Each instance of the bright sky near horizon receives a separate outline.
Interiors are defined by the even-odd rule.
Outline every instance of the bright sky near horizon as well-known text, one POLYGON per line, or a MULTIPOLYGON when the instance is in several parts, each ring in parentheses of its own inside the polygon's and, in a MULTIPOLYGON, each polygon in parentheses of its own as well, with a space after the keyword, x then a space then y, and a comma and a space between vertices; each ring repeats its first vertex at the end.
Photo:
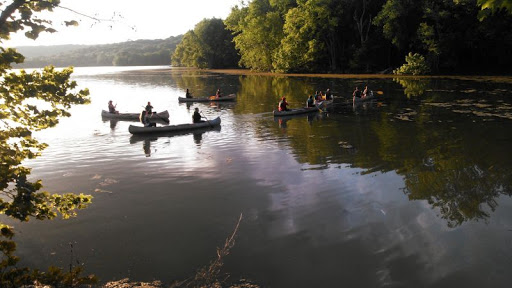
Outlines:
POLYGON ((38 39, 32 40, 25 37, 23 31, 11 36, 11 40, 4 42, 5 46, 11 47, 20 46, 56 45, 67 44, 101 44, 114 43, 142 39, 162 39, 183 34, 192 29, 197 23, 206 18, 218 18, 225 19, 229 14, 233 6, 240 5, 240 0, 149 0, 139 1, 117 0, 61 0, 61 6, 68 8, 80 13, 102 19, 110 19, 114 16, 115 22, 105 21, 93 25, 95 21, 62 8, 55 9, 53 13, 46 13, 40 18, 53 20, 53 27, 59 32, 53 33, 41 33, 38 39), (76 27, 64 27, 63 22, 67 20, 76 20, 81 24, 76 27))

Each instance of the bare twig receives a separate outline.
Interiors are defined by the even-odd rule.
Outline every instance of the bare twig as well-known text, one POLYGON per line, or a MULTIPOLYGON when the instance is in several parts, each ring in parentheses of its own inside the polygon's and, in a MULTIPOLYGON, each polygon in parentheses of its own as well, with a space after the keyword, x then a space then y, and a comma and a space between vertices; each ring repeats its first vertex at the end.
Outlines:
POLYGON ((227 238, 222 248, 217 248, 217 258, 210 263, 209 265, 198 270, 198 271, 193 278, 190 278, 183 281, 174 283, 171 287, 221 287, 223 282, 227 279, 227 276, 222 279, 219 279, 221 275, 220 271, 223 265, 223 258, 229 254, 231 248, 233 248, 240 223, 242 219, 242 215, 241 213, 239 219, 231 236, 227 238))

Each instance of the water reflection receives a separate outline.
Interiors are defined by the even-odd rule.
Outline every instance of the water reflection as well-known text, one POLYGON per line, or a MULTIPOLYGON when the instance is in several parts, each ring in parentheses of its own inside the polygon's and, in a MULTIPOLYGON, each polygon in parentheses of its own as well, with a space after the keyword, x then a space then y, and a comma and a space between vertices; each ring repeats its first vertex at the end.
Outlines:
POLYGON ((420 78, 394 78, 393 81, 400 84, 403 88, 403 93, 408 97, 418 96, 422 96, 427 89, 431 86, 431 81, 430 79, 420 78))
POLYGON ((143 150, 146 157, 151 157, 151 143, 156 143, 160 139, 167 139, 181 136, 192 135, 194 142, 197 146, 201 146, 204 133, 219 133, 221 130, 221 126, 215 126, 213 127, 206 127, 198 129, 170 132, 157 133, 148 135, 140 134, 136 134, 132 135, 129 139, 130 144, 136 144, 142 141, 143 145, 143 150))
POLYGON ((153 140, 147 139, 146 138, 143 142, 143 150, 146 157, 150 157, 151 155, 151 141, 153 140))
MULTIPOLYGON (((125 93, 119 93, 138 109, 142 95, 153 95, 152 101, 169 110, 174 123, 190 122, 190 110, 197 105, 209 117, 222 113, 222 131, 189 132, 185 135, 132 136, 127 132, 128 122, 118 122, 115 131, 110 131, 109 124, 99 120, 62 139, 62 122, 48 138, 53 142, 34 168, 36 175, 49 175, 51 185, 61 190, 95 188, 96 174, 120 181, 108 187, 111 193, 97 195, 95 211, 86 215, 75 228, 41 229, 30 235, 57 242, 72 229, 77 230, 89 265, 108 268, 100 271, 106 279, 132 274, 135 279, 185 278, 203 264, 211 260, 209 256, 232 228, 232 221, 243 211, 247 218, 242 224, 241 237, 225 268, 236 276, 254 272, 255 278, 276 287, 295 287, 299 283, 321 283, 330 288, 343 282, 350 286, 384 286, 398 283, 407 286, 437 287, 459 276, 458 284, 471 284, 471 275, 494 273, 494 267, 507 267, 510 254, 504 241, 509 235, 512 182, 511 121, 507 118, 512 102, 503 91, 510 91, 511 85, 484 82, 430 79, 424 92, 407 97, 401 84, 390 79, 371 79, 371 88, 384 91, 378 101, 353 109, 350 97, 354 86, 369 81, 356 78, 336 79, 293 77, 215 75, 202 71, 177 73, 164 72, 166 77, 141 76, 140 84, 118 80, 131 75, 111 76, 125 93), (330 87, 336 96, 332 111, 278 120, 271 116, 279 96, 286 95, 292 107, 303 106, 308 93, 330 87), (209 93, 219 87, 238 93, 237 102, 231 105, 202 103, 188 105, 178 103, 177 98, 188 87, 198 95, 209 93), (148 176, 147 167, 155 167, 148 176), (140 232, 133 235, 133 226, 140 232)), ((104 105, 105 95, 110 98, 111 86, 93 86, 96 99, 83 113, 73 113, 72 130, 104 105)), ((510 276, 503 276, 486 286, 504 286, 510 282, 510 276)), ((39 255, 43 249, 35 245, 26 255, 39 255)), ((44 257, 28 256, 35 261, 44 262, 44 257)))
POLYGON ((109 120, 110 122, 110 126, 111 130, 115 130, 116 126, 118 122, 118 120, 109 120))
POLYGON ((307 119, 307 122, 310 126, 313 125, 313 121, 319 121, 329 116, 326 112, 312 112, 314 113, 309 113, 293 115, 282 116, 278 117, 274 117, 274 122, 278 122, 279 128, 287 128, 287 122, 293 119, 307 119))
MULTIPOLYGON (((451 228, 469 221, 487 220, 498 205, 496 199, 502 195, 511 196, 512 165, 510 161, 501 165, 481 164, 481 151, 502 151, 507 155, 511 154, 503 147, 511 143, 497 140, 501 134, 497 129, 503 125, 511 126, 510 122, 491 124, 489 117, 508 118, 512 106, 503 99, 494 103, 480 99, 464 99, 467 95, 450 92, 451 98, 444 97, 447 92, 438 87, 453 88, 453 82, 445 83, 439 80, 431 82, 427 79, 394 79, 399 84, 408 86, 404 89, 408 98, 404 99, 399 95, 384 95, 380 98, 352 106, 355 117, 345 113, 342 105, 335 106, 329 121, 315 124, 312 120, 319 115, 301 115, 274 119, 278 124, 274 133, 279 137, 285 128, 289 146, 299 162, 321 169, 346 164, 364 169, 363 174, 394 171, 404 177, 404 192, 410 200, 427 200, 451 228), (477 125, 473 122, 475 116, 484 120, 486 124, 477 125), (350 143, 351 149, 340 149, 340 142, 350 143), (482 133, 486 134, 486 141, 482 142, 482 133), (462 114, 463 107, 471 112, 462 114), (474 117, 468 119, 468 113, 474 117)), ((240 93, 240 100, 236 108, 238 112, 250 109, 254 112, 263 111, 263 107, 272 107, 275 100, 273 96, 262 99, 263 105, 248 105, 256 99, 248 96, 258 94, 252 89, 256 86, 264 93, 278 95, 279 87, 296 92, 289 97, 296 100, 312 87, 306 82, 293 83, 299 79, 269 79, 265 83, 265 78, 241 77, 244 92, 240 93)), ((499 163, 500 156, 487 152, 488 163, 499 163)))

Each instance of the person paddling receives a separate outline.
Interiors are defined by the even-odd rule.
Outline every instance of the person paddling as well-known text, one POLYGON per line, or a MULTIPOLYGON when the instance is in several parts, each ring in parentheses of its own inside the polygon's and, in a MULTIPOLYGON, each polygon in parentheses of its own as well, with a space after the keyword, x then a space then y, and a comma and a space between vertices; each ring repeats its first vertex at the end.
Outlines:
POLYGON ((186 94, 185 97, 188 98, 193 98, 190 92, 189 91, 188 87, 186 90, 186 94))
POLYGON ((366 85, 365 88, 362 93, 362 98, 366 98, 369 94, 368 93, 368 88, 366 85))
POLYGON ((199 123, 204 122, 206 121, 200 119, 204 117, 200 114, 198 107, 197 109, 197 106, 194 110, 194 112, 192 116, 193 122, 194 123, 199 123))
POLYGON ((152 111, 153 107, 149 101, 145 108, 145 110, 147 113, 148 114, 152 114, 152 111))
POLYGON ((120 114, 118 113, 120 112, 115 109, 117 105, 118 104, 114 105, 111 99, 108 103, 108 104, 109 113, 116 114, 120 114))
POLYGON ((353 97, 361 98, 361 90, 360 92, 359 87, 356 86, 354 91, 353 93, 353 97))
POLYGON ((286 101, 286 97, 283 96, 281 100, 278 105, 278 110, 281 111, 289 111, 289 109, 287 107, 288 103, 286 101))
POLYGON ((141 113, 139 118, 141 123, 145 126, 143 127, 156 127, 156 123, 152 123, 150 120, 150 118, 152 114, 149 113, 145 110, 144 109, 141 113))
POLYGON ((217 91, 215 96, 217 97, 215 98, 221 98, 222 97, 222 93, 220 87, 217 91))
POLYGON ((315 101, 313 97, 313 95, 310 95, 307 100, 306 103, 308 108, 311 107, 315 107, 315 101))
POLYGON ((326 100, 332 100, 332 94, 329 88, 328 88, 325 93, 325 96, 326 100))

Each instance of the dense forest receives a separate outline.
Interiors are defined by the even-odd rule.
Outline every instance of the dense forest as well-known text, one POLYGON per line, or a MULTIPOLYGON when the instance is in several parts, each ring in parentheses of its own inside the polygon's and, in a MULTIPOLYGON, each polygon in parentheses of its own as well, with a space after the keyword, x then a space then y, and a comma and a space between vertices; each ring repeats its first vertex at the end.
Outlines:
POLYGON ((20 47, 18 50, 26 56, 25 62, 14 67, 19 68, 24 68, 43 67, 49 65, 53 65, 58 67, 75 66, 133 66, 156 65, 169 65, 171 61, 171 56, 177 45, 182 40, 182 35, 160 40, 140 40, 111 44, 86 46, 85 45, 61 47, 60 53, 52 55, 40 54, 37 56, 34 51, 26 47, 20 47))
POLYGON ((211 34, 217 35, 215 44, 227 43, 232 39, 239 57, 238 66, 259 71, 294 72, 322 72, 361 73, 389 71, 406 74, 474 73, 479 74, 510 73, 509 65, 512 61, 512 21, 510 0, 491 1, 487 0, 253 0, 234 7, 222 26, 217 25, 216 21, 203 21, 185 35, 173 56, 173 65, 198 67, 223 68, 231 64, 233 52, 227 44, 218 50, 212 45, 211 34), (230 60, 220 64, 216 60, 224 55, 230 60), (208 57, 213 51, 224 54, 214 57, 208 57), (202 33, 207 25, 210 33, 202 33), (398 68, 406 61, 409 66, 398 68))

